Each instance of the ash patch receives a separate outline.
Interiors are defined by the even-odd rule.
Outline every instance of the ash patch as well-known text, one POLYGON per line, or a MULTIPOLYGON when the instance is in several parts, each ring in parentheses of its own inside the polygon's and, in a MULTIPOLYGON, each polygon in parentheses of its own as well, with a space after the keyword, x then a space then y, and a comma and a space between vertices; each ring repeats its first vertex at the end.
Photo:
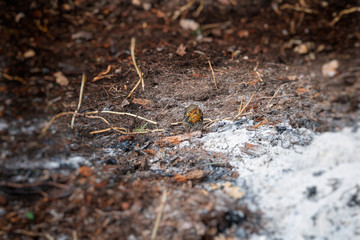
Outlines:
POLYGON ((354 214, 354 208, 358 207, 360 175, 357 173, 360 166, 360 133, 356 126, 352 128, 346 128, 339 132, 316 134, 306 129, 294 129, 285 124, 273 127, 263 126, 254 131, 251 127, 253 123, 244 119, 242 124, 227 122, 221 122, 213 126, 213 130, 219 131, 207 134, 202 140, 205 149, 209 151, 220 152, 231 156, 233 165, 237 170, 239 174, 237 181, 238 186, 246 191, 246 200, 251 210, 261 210, 264 214, 263 220, 265 226, 263 232, 253 235, 251 239, 263 239, 267 236, 271 239, 291 239, 295 237, 301 239, 325 239, 331 237, 337 239, 353 239, 359 236, 360 215, 354 214))

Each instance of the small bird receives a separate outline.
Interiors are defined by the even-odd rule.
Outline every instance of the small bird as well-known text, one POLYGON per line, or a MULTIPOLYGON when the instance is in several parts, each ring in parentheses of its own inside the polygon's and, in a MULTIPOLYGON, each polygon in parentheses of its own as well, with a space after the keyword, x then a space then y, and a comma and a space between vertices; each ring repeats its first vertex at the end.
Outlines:
POLYGON ((184 116, 183 124, 186 128, 190 128, 197 127, 201 125, 203 121, 203 114, 199 107, 195 105, 191 104, 186 109, 184 116))

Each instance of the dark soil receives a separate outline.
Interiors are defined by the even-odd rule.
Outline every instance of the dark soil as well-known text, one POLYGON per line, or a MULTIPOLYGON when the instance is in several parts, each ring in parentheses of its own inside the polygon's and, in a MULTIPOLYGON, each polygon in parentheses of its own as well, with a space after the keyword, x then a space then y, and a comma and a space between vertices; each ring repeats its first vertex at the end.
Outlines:
POLYGON ((242 115, 258 123, 273 125, 287 121, 294 127, 303 127, 318 131, 335 131, 359 121, 360 95, 360 20, 358 12, 343 15, 337 23, 330 24, 337 12, 356 6, 359 2, 317 1, 286 1, 280 4, 263 1, 195 1, 175 18, 176 11, 187 5, 188 1, 70 1, 0 1, 0 131, 1 135, 0 176, 0 234, 3 239, 24 239, 36 237, 43 239, 151 239, 157 214, 162 213, 157 239, 181 239, 246 238, 261 228, 261 213, 250 211, 240 199, 231 198, 216 187, 221 183, 235 181, 237 174, 227 162, 227 157, 208 152, 193 144, 180 148, 175 144, 161 142, 164 137, 193 133, 179 124, 183 119, 186 106, 196 104, 202 109, 205 120, 199 137, 209 131, 206 126, 209 122, 227 118, 232 119, 238 114, 239 106, 251 100, 242 115), (78 115, 75 120, 74 130, 70 128, 71 114, 57 118, 43 137, 39 138, 42 129, 55 114, 76 110, 78 102, 82 72, 87 76, 80 112, 111 111, 130 113, 157 122, 153 124, 132 116, 108 114, 92 114, 105 118, 112 127, 122 128, 122 134, 113 129, 102 133, 89 134, 110 127, 103 120, 78 115), (143 73, 144 90, 141 85, 127 98, 139 79, 130 55, 131 37, 136 38, 135 55, 137 65, 143 73), (338 60, 339 67, 334 78, 322 75, 322 65, 332 60, 338 60), (196 31, 185 29, 179 21, 191 18, 201 26, 196 31), (68 80, 69 84, 59 85, 54 75, 61 71, 68 80), (91 81, 108 67, 112 67, 103 79, 91 81), (217 86, 215 87, 208 61, 214 70, 217 86), (73 158, 81 160, 82 169, 72 162, 73 158), (187 48, 181 52, 181 45, 187 48))

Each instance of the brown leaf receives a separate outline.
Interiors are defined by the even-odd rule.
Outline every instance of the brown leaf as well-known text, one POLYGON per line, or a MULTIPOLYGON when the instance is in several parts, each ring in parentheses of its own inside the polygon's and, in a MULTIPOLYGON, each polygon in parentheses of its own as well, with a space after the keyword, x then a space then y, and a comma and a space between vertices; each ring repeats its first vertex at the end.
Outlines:
POLYGON ((207 76, 205 75, 195 73, 191 74, 194 75, 192 76, 198 78, 205 77, 207 76))
POLYGON ((153 156, 158 152, 154 149, 144 149, 143 152, 147 153, 145 154, 153 155, 153 156))
POLYGON ((333 77, 338 73, 337 70, 339 66, 339 62, 337 60, 333 60, 327 63, 322 66, 322 75, 325 77, 333 77))
POLYGON ((192 171, 187 173, 188 174, 182 175, 178 174, 173 177, 173 179, 177 182, 187 182, 189 180, 200 180, 206 177, 207 173, 203 170, 196 170, 192 171))
POLYGON ((86 166, 83 166, 79 168, 78 173, 81 175, 85 177, 88 177, 92 175, 92 169, 90 167, 86 166))
POLYGON ((248 38, 249 36, 249 31, 247 30, 241 30, 237 32, 238 37, 241 38, 248 38))
POLYGON ((7 200, 4 196, 0 195, 0 206, 5 206, 7 204, 7 200))
POLYGON ((54 77, 56 78, 56 83, 60 85, 61 86, 67 86, 69 83, 68 79, 65 77, 63 73, 59 71, 59 72, 54 73, 54 77))
POLYGON ((143 106, 148 106, 146 105, 153 106, 154 104, 154 102, 153 101, 141 98, 135 98, 131 101, 135 104, 139 104, 143 106))
POLYGON ((26 51, 23 55, 24 58, 30 58, 35 57, 36 54, 34 50, 32 49, 30 49, 26 51))
POLYGON ((118 142, 123 142, 127 140, 131 140, 135 137, 130 135, 129 135, 125 135, 123 136, 119 136, 117 139, 118 142))
POLYGON ((85 31, 80 31, 71 35, 72 39, 78 39, 91 40, 93 38, 93 34, 91 32, 85 31))
POLYGON ((291 75, 287 77, 288 80, 293 81, 297 79, 297 76, 295 75, 291 75))
POLYGON ((186 53, 185 49, 186 51, 186 46, 182 45, 184 44, 179 44, 181 45, 177 48, 176 53, 177 54, 181 56, 184 56, 186 53))
POLYGON ((128 105, 131 103, 126 99, 125 99, 121 102, 120 106, 123 107, 128 105))
POLYGON ((254 150, 255 149, 259 147, 260 146, 249 143, 245 142, 244 144, 246 148, 254 150))
POLYGON ((156 141, 155 144, 159 146, 159 147, 163 147, 169 145, 169 144, 173 144, 175 145, 180 143, 186 140, 188 140, 193 137, 201 137, 201 131, 195 131, 193 132, 181 135, 172 136, 166 137, 164 137, 156 141))
POLYGON ((298 94, 302 94, 309 91, 308 89, 302 88, 298 88, 297 91, 298 94))
POLYGON ((246 194, 242 191, 241 191, 239 187, 232 185, 232 183, 230 182, 226 182, 222 184, 221 184, 223 191, 231 197, 231 198, 236 199, 240 199, 244 197, 245 195, 246 194))
POLYGON ((115 172, 118 168, 119 170, 120 166, 114 165, 105 165, 103 169, 104 172, 115 172))

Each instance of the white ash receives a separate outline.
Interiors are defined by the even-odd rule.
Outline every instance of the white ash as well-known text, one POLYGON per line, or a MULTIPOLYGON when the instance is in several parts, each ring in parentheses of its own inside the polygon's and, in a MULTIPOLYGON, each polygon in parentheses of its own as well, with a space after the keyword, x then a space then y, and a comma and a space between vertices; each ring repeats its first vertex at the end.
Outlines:
POLYGON ((245 200, 253 210, 261 210, 264 214, 263 220, 264 229, 259 235, 253 235, 251 239, 355 239, 360 237, 360 131, 355 128, 346 128, 339 132, 318 134, 306 129, 294 129, 286 124, 271 127, 267 126, 262 126, 256 129, 249 128, 254 124, 244 119, 237 122, 223 121, 212 126, 213 132, 206 135, 200 140, 207 151, 226 153, 233 159, 232 165, 236 167, 239 174, 237 183, 246 193, 245 200))

